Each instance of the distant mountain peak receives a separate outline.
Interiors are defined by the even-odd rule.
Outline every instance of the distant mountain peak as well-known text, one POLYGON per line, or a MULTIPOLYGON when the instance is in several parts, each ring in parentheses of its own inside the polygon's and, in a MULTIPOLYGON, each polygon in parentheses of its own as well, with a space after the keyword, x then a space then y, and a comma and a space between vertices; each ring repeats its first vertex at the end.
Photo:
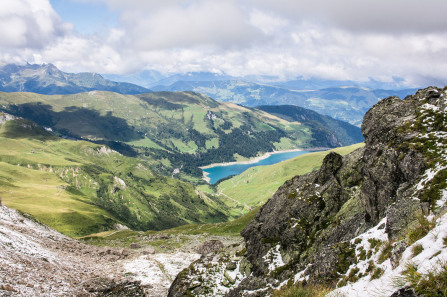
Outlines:
POLYGON ((32 92, 49 95, 56 94, 72 94, 96 90, 109 91, 124 94, 135 94, 151 92, 151 90, 134 84, 128 83, 117 82, 105 79, 100 74, 88 72, 78 73, 67 73, 60 70, 53 63, 35 64, 26 63, 25 65, 9 64, 0 67, 0 91, 9 92, 32 92))

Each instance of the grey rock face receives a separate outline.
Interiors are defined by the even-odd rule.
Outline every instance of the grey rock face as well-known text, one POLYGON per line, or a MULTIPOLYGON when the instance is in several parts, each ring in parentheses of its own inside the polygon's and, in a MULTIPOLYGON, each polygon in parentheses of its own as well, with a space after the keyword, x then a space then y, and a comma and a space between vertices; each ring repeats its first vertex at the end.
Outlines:
POLYGON ((403 253, 408 246, 408 245, 405 241, 401 240, 393 244, 392 254, 391 255, 390 260, 392 268, 395 269, 399 264, 403 253))
POLYGON ((397 200, 397 191, 403 192, 407 188, 413 184, 417 177, 421 175, 425 169, 424 158, 422 154, 411 149, 402 157, 399 151, 399 144, 407 142, 417 135, 415 131, 403 132, 399 128, 414 121, 417 117, 418 109, 418 101, 411 98, 407 100, 401 100, 396 97, 389 97, 381 101, 368 111, 364 118, 362 126, 362 131, 365 137, 365 151, 363 157, 364 166, 362 170, 362 185, 361 190, 362 200, 369 216, 374 224, 379 222, 380 218, 384 216, 386 210, 389 205, 397 200))
POLYGON ((88 292, 95 293, 95 296, 112 297, 117 297, 146 296, 143 289, 138 281, 121 280, 117 283, 113 280, 108 278, 102 277, 97 277, 86 280, 83 284, 84 287, 88 292))

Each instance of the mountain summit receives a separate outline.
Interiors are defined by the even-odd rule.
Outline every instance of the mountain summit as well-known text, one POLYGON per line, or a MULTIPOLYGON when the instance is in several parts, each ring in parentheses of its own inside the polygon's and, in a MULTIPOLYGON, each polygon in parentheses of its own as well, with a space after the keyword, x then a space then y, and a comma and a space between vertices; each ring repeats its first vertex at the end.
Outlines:
POLYGON ((75 73, 67 73, 60 70, 52 64, 32 64, 22 65, 8 64, 0 68, 0 91, 7 92, 32 92, 49 95, 58 94, 72 94, 95 90, 109 91, 124 94, 137 94, 150 92, 149 89, 130 83, 116 82, 103 78, 100 74, 87 72, 74 74, 75 73))

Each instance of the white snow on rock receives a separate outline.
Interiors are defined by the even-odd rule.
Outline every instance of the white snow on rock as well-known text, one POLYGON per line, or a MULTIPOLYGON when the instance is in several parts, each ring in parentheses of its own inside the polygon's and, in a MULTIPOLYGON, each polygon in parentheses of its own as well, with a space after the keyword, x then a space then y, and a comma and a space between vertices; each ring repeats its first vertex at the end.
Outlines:
MULTIPOLYGON (((354 283, 348 283, 347 285, 337 289, 327 295, 329 297, 335 297, 339 296, 350 297, 377 296, 389 296, 394 292, 401 288, 403 279, 402 273, 409 264, 416 266, 419 273, 424 274, 434 270, 447 261, 447 248, 444 244, 444 238, 447 237, 447 213, 436 220, 436 226, 424 237, 414 243, 405 250, 399 263, 399 266, 393 270, 389 259, 381 264, 377 263, 377 257, 380 252, 372 257, 376 266, 381 268, 383 272, 382 276, 372 281, 370 275, 364 276, 354 283), (413 254, 413 246, 420 245, 424 248, 421 253, 415 256, 413 254)), ((380 238, 382 237, 376 226, 370 230, 370 235, 375 234, 380 238)), ((365 264, 363 260, 356 265, 352 265, 351 269, 356 267, 360 268, 360 273, 365 264)), ((364 244, 365 237, 361 236, 362 242, 359 244, 364 244)), ((363 247, 367 248, 366 243, 363 247)))
POLYGON ((443 205, 444 207, 447 201, 447 190, 442 190, 442 195, 441 200, 440 198, 437 202, 436 200, 436 206, 439 208, 443 207, 443 205))
POLYGON ((429 110, 436 111, 440 110, 439 109, 439 107, 428 103, 427 103, 423 105, 422 104, 421 109, 429 110))
POLYGON ((433 179, 436 175, 436 174, 442 170, 443 170, 447 169, 447 166, 442 166, 439 164, 437 164, 435 168, 430 168, 426 170, 421 181, 417 184, 416 188, 417 190, 421 190, 425 188, 425 185, 433 179))
POLYGON ((274 248, 273 248, 270 250, 268 252, 263 258, 265 262, 269 265, 268 267, 269 271, 273 271, 278 268, 285 265, 285 264, 282 259, 282 257, 280 251, 280 246, 279 244, 274 248))
POLYGON ((143 286, 152 287, 151 293, 160 296, 166 296, 170 286, 177 274, 187 267, 194 261, 200 258, 200 254, 195 254, 179 252, 170 254, 163 253, 150 255, 146 255, 130 260, 123 261, 123 266, 126 274, 131 274, 136 279, 140 281, 143 286))

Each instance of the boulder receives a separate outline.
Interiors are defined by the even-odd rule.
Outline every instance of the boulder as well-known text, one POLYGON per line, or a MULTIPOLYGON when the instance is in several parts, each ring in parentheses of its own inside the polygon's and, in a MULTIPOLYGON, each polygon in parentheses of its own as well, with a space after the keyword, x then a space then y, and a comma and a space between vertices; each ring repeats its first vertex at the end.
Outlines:
POLYGON ((155 249, 153 247, 147 246, 149 247, 145 247, 144 251, 143 249, 143 254, 146 255, 155 254, 155 249))
POLYGON ((137 249, 141 248, 141 245, 137 243, 131 243, 129 247, 132 249, 137 249))
POLYGON ((419 295, 417 295, 414 289, 410 287, 405 287, 403 288, 402 288, 393 293, 390 297, 419 297, 419 295))
POLYGON ((83 287, 89 292, 102 292, 109 291, 114 287, 115 283, 112 279, 107 278, 103 277, 97 277, 93 278, 90 278, 83 282, 83 287))
POLYGON ((224 246, 222 242, 218 240, 209 240, 211 241, 206 241, 200 245, 196 248, 196 252, 202 255, 205 255, 211 253, 215 253, 219 251, 224 248, 224 246))

